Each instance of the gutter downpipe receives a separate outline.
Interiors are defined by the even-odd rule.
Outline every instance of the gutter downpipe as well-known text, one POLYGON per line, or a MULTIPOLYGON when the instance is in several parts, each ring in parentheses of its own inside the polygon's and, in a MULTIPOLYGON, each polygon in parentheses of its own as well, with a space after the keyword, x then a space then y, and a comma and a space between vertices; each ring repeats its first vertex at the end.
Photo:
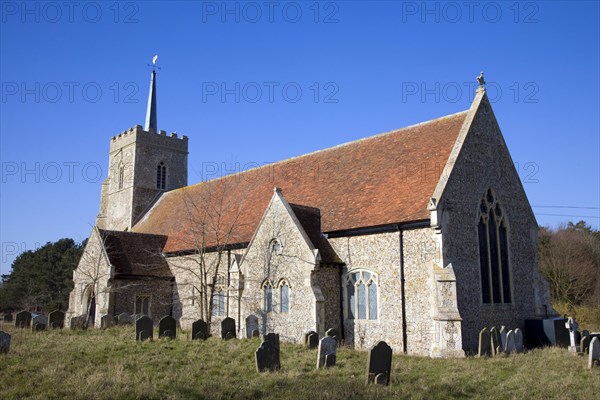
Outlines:
POLYGON ((404 268, 404 262, 403 239, 403 230, 398 224, 399 240, 399 253, 400 251, 399 263, 401 286, 401 302, 402 324, 403 351, 404 354, 407 354, 407 350, 408 346, 407 341, 407 332, 406 309, 405 279, 404 268))

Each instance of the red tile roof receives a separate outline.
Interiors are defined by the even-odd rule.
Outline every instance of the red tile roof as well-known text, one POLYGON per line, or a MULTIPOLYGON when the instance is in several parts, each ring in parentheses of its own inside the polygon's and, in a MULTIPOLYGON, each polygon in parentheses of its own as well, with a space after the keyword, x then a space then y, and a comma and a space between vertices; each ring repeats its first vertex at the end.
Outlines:
POLYGON ((175 190, 165 193, 148 213, 134 227, 132 231, 165 235, 169 236, 164 252, 191 250, 206 246, 249 242, 272 196, 274 187, 281 187, 286 201, 320 209, 323 232, 327 232, 430 219, 427 207, 466 117, 467 111, 341 145, 236 174, 175 190))

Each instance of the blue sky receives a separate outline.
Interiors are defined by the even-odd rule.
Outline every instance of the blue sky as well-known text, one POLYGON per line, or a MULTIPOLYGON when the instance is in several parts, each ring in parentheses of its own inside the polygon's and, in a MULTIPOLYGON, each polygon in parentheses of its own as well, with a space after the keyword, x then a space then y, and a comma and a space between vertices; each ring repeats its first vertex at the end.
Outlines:
POLYGON ((109 137, 144 121, 149 79, 148 61, 158 53, 158 127, 189 136, 189 183, 306 153, 467 109, 472 101, 476 75, 485 70, 490 99, 539 224, 553 226, 565 221, 583 219, 598 229, 600 216, 599 27, 600 15, 598 2, 466 2, 376 1, 176 2, 145 1, 119 2, 39 2, 1 1, 0 6, 0 152, 2 167, 0 202, 2 258, 0 273, 7 273, 17 253, 66 236, 79 241, 87 238, 99 210, 100 183, 107 175, 109 137))

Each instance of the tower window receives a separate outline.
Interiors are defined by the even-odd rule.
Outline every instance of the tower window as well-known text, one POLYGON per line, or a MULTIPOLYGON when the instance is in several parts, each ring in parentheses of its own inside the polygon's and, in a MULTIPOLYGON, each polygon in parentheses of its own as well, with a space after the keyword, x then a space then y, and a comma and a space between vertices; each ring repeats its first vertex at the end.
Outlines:
POLYGON ((164 162, 160 162, 157 167, 156 188, 160 190, 165 190, 166 188, 166 166, 164 162))
POLYGON ((123 189, 124 183, 124 176, 125 170, 124 165, 122 162, 119 164, 118 175, 118 189, 123 189))
POLYGON ((506 217, 494 193, 489 189, 483 197, 480 204, 479 211, 478 233, 482 296, 482 303, 487 304, 494 304, 511 303, 511 283, 508 250, 508 230, 506 217))

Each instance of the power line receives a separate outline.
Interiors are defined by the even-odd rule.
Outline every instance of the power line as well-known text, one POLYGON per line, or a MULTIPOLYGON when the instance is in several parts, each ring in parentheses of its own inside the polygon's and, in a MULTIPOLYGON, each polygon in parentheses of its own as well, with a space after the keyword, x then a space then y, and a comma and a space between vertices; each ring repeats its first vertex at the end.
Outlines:
POLYGON ((536 205, 532 205, 532 207, 541 208, 552 208, 571 209, 585 209, 596 210, 600 210, 600 207, 595 207, 575 206, 552 206, 536 205))
POLYGON ((534 213, 535 215, 544 216, 548 216, 565 217, 584 218, 591 218, 600 219, 600 216, 592 216, 580 215, 576 215, 556 214, 538 213, 534 213))

